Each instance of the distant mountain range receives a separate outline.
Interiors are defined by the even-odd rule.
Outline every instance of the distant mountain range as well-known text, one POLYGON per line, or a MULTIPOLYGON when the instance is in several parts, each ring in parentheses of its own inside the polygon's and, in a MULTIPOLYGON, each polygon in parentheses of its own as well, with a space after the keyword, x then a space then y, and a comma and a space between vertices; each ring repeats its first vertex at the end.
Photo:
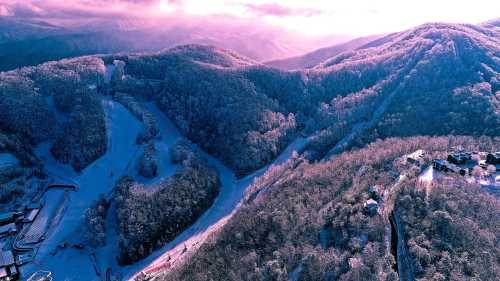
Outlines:
POLYGON ((360 48, 363 48, 364 45, 373 41, 381 36, 373 35, 375 36, 370 36, 358 38, 350 41, 329 47, 322 48, 312 52, 302 55, 283 59, 270 61, 264 63, 267 65, 278 68, 288 70, 293 70, 309 68, 313 67, 326 60, 339 54, 343 52, 350 51, 360 48))
MULTIPOLYGON (((309 42, 302 42, 294 37, 279 30, 270 30, 263 27, 248 31, 245 26, 224 27, 219 24, 207 24, 199 23, 168 25, 163 25, 123 20, 103 20, 76 25, 65 26, 61 23, 51 23, 26 19, 20 19, 5 17, 0 17, 0 71, 10 70, 19 67, 39 64, 47 61, 58 60, 64 58, 86 55, 125 52, 151 52, 186 44, 195 44, 212 45, 236 51, 257 61, 262 61, 277 58, 283 58, 310 50, 315 41, 309 42)), ((341 38, 330 38, 323 41, 334 42, 345 39, 341 38)))

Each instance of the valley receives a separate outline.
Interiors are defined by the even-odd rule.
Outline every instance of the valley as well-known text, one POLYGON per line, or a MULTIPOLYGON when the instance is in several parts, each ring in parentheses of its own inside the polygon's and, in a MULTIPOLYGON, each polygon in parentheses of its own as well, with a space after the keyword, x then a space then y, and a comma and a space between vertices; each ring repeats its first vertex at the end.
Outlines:
POLYGON ((500 38, 496 22, 478 25, 434 23, 387 35, 365 37, 334 47, 286 60, 263 64, 235 52, 213 46, 189 44, 158 51, 93 54, 0 72, 0 211, 7 214, 0 239, 4 272, 19 270, 21 281, 35 274, 49 274, 53 280, 159 280, 164 281, 191 280, 381 280, 494 280, 499 274, 499 214, 500 88, 500 38))

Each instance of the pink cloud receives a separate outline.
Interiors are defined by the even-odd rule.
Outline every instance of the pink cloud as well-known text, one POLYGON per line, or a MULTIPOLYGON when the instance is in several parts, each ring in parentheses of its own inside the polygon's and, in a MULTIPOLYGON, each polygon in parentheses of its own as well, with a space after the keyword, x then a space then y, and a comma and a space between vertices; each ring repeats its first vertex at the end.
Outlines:
POLYGON ((253 4, 245 4, 248 11, 259 16, 273 16, 278 17, 297 16, 301 16, 310 17, 316 15, 318 15, 322 13, 320 10, 307 8, 297 9, 284 6, 280 5, 276 3, 270 3, 268 4, 259 4, 261 5, 253 4))

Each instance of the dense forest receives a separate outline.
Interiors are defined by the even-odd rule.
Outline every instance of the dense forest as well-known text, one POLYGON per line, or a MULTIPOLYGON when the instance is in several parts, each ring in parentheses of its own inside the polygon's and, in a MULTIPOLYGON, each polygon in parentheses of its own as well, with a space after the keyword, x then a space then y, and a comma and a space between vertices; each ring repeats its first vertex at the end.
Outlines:
POLYGON ((399 280, 395 266, 396 259, 388 249, 386 229, 389 222, 382 211, 372 214, 367 213, 363 205, 372 195, 375 185, 378 189, 380 209, 392 202, 383 191, 390 191, 397 181, 398 175, 405 174, 407 178, 398 192, 395 210, 400 213, 408 239, 408 246, 415 266, 422 262, 417 277, 423 280, 469 280, 473 277, 491 281, 500 268, 496 254, 489 247, 498 247, 498 220, 490 220, 499 215, 498 199, 478 187, 459 180, 450 185, 440 183, 435 185, 427 201, 421 197, 426 195, 414 185, 419 168, 405 163, 403 156, 418 149, 428 151, 427 160, 444 156, 450 148, 459 146, 480 150, 498 150, 499 140, 486 138, 480 140, 466 137, 444 137, 438 138, 417 137, 406 139, 390 139, 373 143, 363 149, 344 153, 326 162, 312 163, 302 160, 300 165, 287 165, 285 174, 278 171, 280 166, 270 171, 250 190, 245 204, 228 224, 208 242, 182 267, 159 280, 399 280), (481 265, 482 251, 490 251, 488 269, 481 265), (445 267, 455 262, 457 267, 445 267), (483 233, 478 237, 475 229, 483 233), (276 175, 283 180, 275 181, 276 175))
POLYGON ((183 141, 175 146, 172 160, 177 163, 181 163, 182 167, 173 176, 163 179, 160 183, 148 186, 135 182, 132 178, 124 177, 118 182, 116 192, 117 216, 119 224, 119 238, 120 254, 119 261, 124 264, 132 263, 148 255, 153 251, 173 239, 183 230, 194 222, 205 210, 211 206, 219 192, 220 184, 216 171, 207 164, 199 153, 187 142, 183 141))
POLYGON ((468 183, 459 178, 452 181, 439 181, 433 185, 431 190, 427 196, 425 189, 416 187, 413 181, 404 186, 396 201, 396 212, 400 214, 408 244, 409 252, 414 262, 415 273, 418 280, 495 280, 500 274, 500 264, 498 260, 500 253, 500 200, 485 192, 479 186, 468 183))
MULTIPOLYGON (((67 139, 59 140, 53 150, 60 160, 70 163, 79 171, 102 154, 105 143, 103 132, 104 119, 97 101, 100 94, 112 94, 146 124, 150 118, 137 101, 153 101, 175 124, 182 134, 243 176, 267 164, 300 133, 310 136, 308 151, 319 158, 357 126, 363 124, 364 131, 360 143, 393 136, 434 135, 499 135, 500 51, 498 33, 490 26, 427 24, 413 29, 379 38, 358 48, 340 53, 308 70, 284 71, 258 64, 233 52, 207 46, 189 45, 151 54, 94 56, 53 62, 0 74, 1 92, 0 109, 0 126, 4 131, 26 137, 35 143, 49 139, 57 139, 57 135, 66 130, 70 136, 93 135, 67 151, 58 148, 67 139), (106 66, 117 62, 119 75, 114 75, 110 86, 103 83, 106 66), (92 109, 79 110, 78 99, 92 109), (75 124, 95 124, 97 128, 89 129, 75 124)), ((155 124, 151 123, 137 141, 143 143, 156 134, 155 124)))

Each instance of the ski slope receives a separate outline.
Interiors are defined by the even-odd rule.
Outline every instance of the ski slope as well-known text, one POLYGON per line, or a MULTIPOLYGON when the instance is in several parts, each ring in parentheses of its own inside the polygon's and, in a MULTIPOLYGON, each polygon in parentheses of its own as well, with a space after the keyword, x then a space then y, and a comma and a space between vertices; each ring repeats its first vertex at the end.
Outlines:
MULTIPOLYGON (((194 224, 183 232, 175 239, 143 260, 131 266, 122 267, 117 264, 116 258, 118 254, 117 235, 117 223, 112 216, 107 216, 107 245, 91 252, 88 248, 78 249, 71 247, 59 247, 66 242, 70 245, 80 243, 82 236, 82 228, 85 210, 101 195, 111 194, 116 182, 121 176, 126 174, 147 185, 152 184, 175 173, 178 167, 170 162, 170 147, 182 136, 164 114, 152 104, 146 104, 157 120, 160 128, 160 136, 154 141, 159 157, 159 175, 152 179, 144 179, 138 175, 135 166, 143 148, 136 144, 136 139, 143 126, 134 116, 121 105, 112 101, 104 100, 104 108, 107 116, 108 136, 108 149, 104 155, 78 174, 68 165, 61 164, 51 156, 49 143, 40 144, 36 150, 36 154, 43 162, 50 175, 58 180, 71 182, 77 185, 78 189, 70 194, 65 206, 66 210, 60 223, 48 231, 47 239, 41 243, 34 262, 20 268, 24 278, 38 270, 46 270, 51 271, 55 280, 93 281, 104 280, 107 269, 111 269, 113 275, 121 276, 120 280, 125 280, 146 269, 160 265, 170 256, 172 260, 181 261, 186 251, 192 253, 203 243, 208 236, 221 227, 231 218, 245 194, 245 190, 255 178, 265 173, 270 165, 283 163, 291 157, 294 151, 298 151, 305 146, 306 139, 300 138, 295 141, 271 164, 242 179, 237 179, 234 173, 213 157, 206 155, 207 160, 219 173, 222 185, 221 190, 212 207, 205 212, 194 224)), ((112 214, 114 206, 108 211, 112 214)))
POLYGON ((51 230, 47 238, 40 246, 34 262, 22 267, 21 271, 25 277, 38 270, 50 270, 53 274, 54 280, 80 280, 84 281, 101 280, 94 268, 88 253, 82 250, 71 248, 58 249, 58 245, 67 242, 78 241, 81 235, 84 211, 101 195, 109 193, 117 180, 128 165, 128 159, 132 158, 137 148, 135 143, 136 137, 142 127, 141 123, 122 106, 112 101, 104 101, 104 108, 106 113, 109 136, 107 153, 94 162, 79 174, 75 173, 71 167, 59 163, 50 155, 49 144, 43 144, 36 149, 37 156, 44 162, 46 168, 50 174, 56 177, 74 182, 80 187, 76 191, 71 193, 64 215, 60 223, 51 230))

